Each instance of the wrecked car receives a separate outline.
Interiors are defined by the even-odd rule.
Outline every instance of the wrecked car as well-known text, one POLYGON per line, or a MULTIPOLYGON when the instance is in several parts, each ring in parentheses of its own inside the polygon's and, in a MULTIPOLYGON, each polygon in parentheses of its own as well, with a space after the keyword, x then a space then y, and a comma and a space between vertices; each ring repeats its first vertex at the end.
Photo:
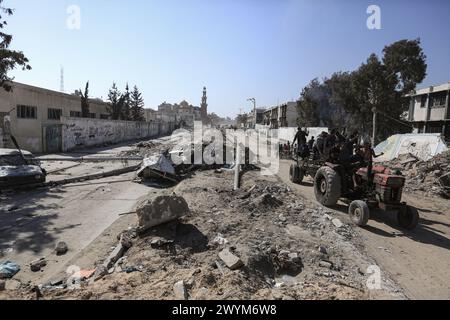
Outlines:
POLYGON ((45 182, 46 178, 46 171, 41 168, 39 160, 34 157, 33 154, 27 151, 20 151, 16 149, 0 149, 0 190, 13 188, 18 186, 31 185, 45 182))

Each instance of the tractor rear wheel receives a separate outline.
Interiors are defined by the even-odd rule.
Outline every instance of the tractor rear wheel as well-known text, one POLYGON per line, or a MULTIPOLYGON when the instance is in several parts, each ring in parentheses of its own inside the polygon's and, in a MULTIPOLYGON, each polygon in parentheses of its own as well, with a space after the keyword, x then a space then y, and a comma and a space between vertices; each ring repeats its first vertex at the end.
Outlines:
POLYGON ((290 168, 290 174, 289 174, 291 182, 296 183, 296 184, 301 183, 304 177, 304 173, 303 172, 298 165, 294 164, 292 164, 290 168))
POLYGON ((403 228, 408 230, 412 230, 416 228, 419 222, 419 214, 417 209, 413 207, 409 206, 405 206, 405 207, 398 211, 397 216, 398 224, 403 228))
POLYGON ((316 174, 314 180, 314 189, 316 198, 318 202, 325 206, 332 206, 336 205, 341 195, 341 178, 339 174, 334 170, 330 167, 324 166, 319 169, 316 174))
POLYGON ((366 226, 370 217, 370 210, 366 202, 360 200, 356 200, 352 202, 351 201, 349 208, 349 215, 351 219, 352 222, 356 225, 361 227, 366 226))

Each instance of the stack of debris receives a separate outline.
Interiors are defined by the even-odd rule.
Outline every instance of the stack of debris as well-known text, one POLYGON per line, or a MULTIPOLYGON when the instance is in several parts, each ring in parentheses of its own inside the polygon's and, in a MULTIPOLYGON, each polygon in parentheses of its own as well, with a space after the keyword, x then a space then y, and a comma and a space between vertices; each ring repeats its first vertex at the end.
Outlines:
POLYGON ((391 168, 400 169, 407 178, 405 190, 411 192, 417 191, 424 193, 428 196, 442 196, 450 199, 450 150, 449 150, 434 157, 428 161, 423 161, 411 154, 404 154, 389 162, 383 164, 391 168))

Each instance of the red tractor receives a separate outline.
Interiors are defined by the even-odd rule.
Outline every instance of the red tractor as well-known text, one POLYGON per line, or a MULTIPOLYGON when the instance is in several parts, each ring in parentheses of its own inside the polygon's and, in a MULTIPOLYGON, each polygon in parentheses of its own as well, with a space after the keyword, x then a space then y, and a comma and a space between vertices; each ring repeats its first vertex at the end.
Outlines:
POLYGON ((349 204, 349 214, 352 222, 359 226, 366 226, 370 217, 370 209, 378 208, 390 212, 396 212, 398 224, 403 228, 410 230, 414 229, 418 225, 419 219, 418 210, 401 201, 403 188, 405 184, 405 177, 397 170, 393 171, 383 166, 374 166, 369 176, 367 167, 344 168, 342 165, 329 163, 328 162, 318 170, 315 176, 314 183, 315 196, 318 202, 325 206, 335 206, 340 199, 349 204))

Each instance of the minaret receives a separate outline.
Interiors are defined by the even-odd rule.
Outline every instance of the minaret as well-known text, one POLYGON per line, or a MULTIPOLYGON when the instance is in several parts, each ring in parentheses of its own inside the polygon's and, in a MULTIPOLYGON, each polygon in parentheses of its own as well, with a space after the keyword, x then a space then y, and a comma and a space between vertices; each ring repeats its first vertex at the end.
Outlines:
POLYGON ((64 85, 64 69, 65 68, 61 67, 60 74, 60 92, 64 92, 63 93, 65 92, 64 85))
POLYGON ((208 114, 207 107, 208 109, 207 98, 207 90, 205 86, 203 89, 203 93, 201 107, 201 116, 203 121, 206 121, 207 119, 208 114))

